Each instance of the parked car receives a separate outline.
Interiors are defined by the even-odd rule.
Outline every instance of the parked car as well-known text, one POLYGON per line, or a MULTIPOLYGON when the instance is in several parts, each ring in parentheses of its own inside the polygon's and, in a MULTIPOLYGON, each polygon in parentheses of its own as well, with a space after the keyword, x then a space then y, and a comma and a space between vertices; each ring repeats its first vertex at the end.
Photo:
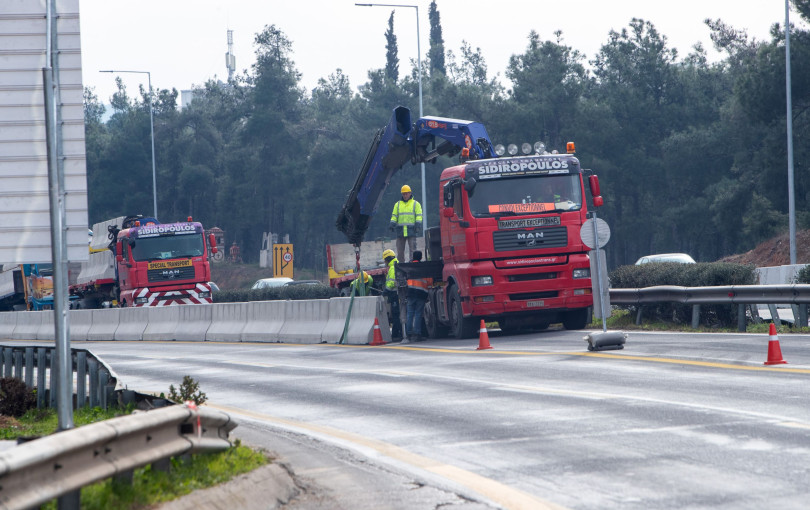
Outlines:
POLYGON ((294 281, 287 282, 283 285, 285 286, 309 285, 324 285, 323 283, 317 280, 297 280, 299 281, 294 281))
POLYGON ((257 280, 250 289, 262 289, 266 288, 279 287, 284 285, 289 282, 294 281, 290 278, 286 277, 276 277, 272 278, 266 278, 257 280))
POLYGON ((639 265, 656 262, 670 262, 685 263, 689 264, 696 263, 694 259, 687 254, 681 253, 668 253, 666 254, 658 254, 645 256, 638 259, 635 263, 635 265, 639 265))

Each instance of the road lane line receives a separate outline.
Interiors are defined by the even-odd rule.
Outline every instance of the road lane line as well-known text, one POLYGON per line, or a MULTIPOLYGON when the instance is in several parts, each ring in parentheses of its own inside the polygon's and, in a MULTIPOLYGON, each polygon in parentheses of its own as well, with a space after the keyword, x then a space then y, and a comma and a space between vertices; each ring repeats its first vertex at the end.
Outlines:
POLYGON ((477 493, 493 502, 511 510, 565 510, 565 507, 538 498, 520 490, 471 472, 409 451, 389 443, 330 427, 312 424, 233 407, 206 403, 206 406, 226 412, 253 418, 258 420, 296 429, 309 431, 320 435, 347 442, 372 450, 387 457, 434 474, 461 485, 470 490, 477 493))

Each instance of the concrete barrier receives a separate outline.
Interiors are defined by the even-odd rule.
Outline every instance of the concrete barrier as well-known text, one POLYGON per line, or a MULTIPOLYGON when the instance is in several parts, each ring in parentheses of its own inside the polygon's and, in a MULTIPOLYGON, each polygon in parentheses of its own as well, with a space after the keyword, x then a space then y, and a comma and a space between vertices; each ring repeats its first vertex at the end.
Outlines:
POLYGON ((284 323, 278 335, 281 342, 290 343, 322 343, 321 337, 329 319, 329 299, 314 300, 286 301, 286 311, 284 323))
POLYGON ((2 312, 0 315, 0 339, 13 339, 13 333, 17 323, 18 312, 2 312))
POLYGON ((139 341, 143 339, 143 333, 146 328, 149 316, 150 307, 140 307, 136 308, 124 308, 120 309, 119 322, 117 329, 115 331, 114 340, 120 340, 139 341))
MULTIPOLYGON (((391 334, 384 302, 382 296, 371 296, 369 297, 355 297, 348 329, 343 343, 350 344, 370 344, 373 339, 373 329, 375 318, 379 321, 380 329, 383 340, 387 343, 391 342, 391 334)), ((329 343, 338 343, 343 333, 349 308, 350 298, 331 298, 329 304, 329 320, 322 334, 322 341, 329 343)))
POLYGON ((164 341, 175 340, 175 332, 180 320, 180 310, 181 306, 168 306, 164 307, 145 307, 147 314, 146 326, 143 331, 141 339, 149 341, 164 341))
POLYGON ((108 309, 97 309, 91 310, 92 316, 90 329, 87 333, 87 341, 109 341, 114 340, 114 336, 119 324, 121 309, 114 308, 108 309))
POLYGON ((212 304, 200 304, 202 305, 184 306, 175 306, 171 308, 178 308, 180 312, 180 319, 174 336, 177 341, 205 341, 207 331, 211 325, 212 317, 212 304))
POLYGON ((47 310, 37 313, 42 313, 42 320, 37 331, 36 340, 49 340, 53 341, 55 339, 54 310, 47 310))
POLYGON ((286 305, 287 301, 259 301, 247 303, 247 321, 243 330, 241 338, 243 342, 277 342, 282 341, 279 335, 280 330, 284 326, 287 309, 286 305))
POLYGON ((86 341, 92 325, 93 310, 71 310, 69 314, 69 319, 70 341, 86 341))
POLYGON ((242 339, 242 333, 247 322, 247 313, 249 303, 216 303, 211 305, 211 323, 205 335, 205 340, 210 341, 231 341, 240 342, 242 339))
POLYGON ((43 315, 51 312, 41 311, 28 311, 24 312, 16 312, 18 316, 16 326, 12 335, 12 338, 16 340, 33 340, 37 338, 37 334, 43 319, 43 315))

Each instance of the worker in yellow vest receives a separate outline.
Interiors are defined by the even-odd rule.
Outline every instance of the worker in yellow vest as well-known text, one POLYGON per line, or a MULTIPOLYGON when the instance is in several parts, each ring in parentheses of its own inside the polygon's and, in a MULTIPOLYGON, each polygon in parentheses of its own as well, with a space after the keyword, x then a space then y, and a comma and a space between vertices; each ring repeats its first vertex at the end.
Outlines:
POLYGON ((423 218, 421 205, 413 198, 410 186, 404 185, 401 189, 401 193, 402 199, 395 204, 392 213, 389 226, 391 230, 396 232, 396 240, 397 256, 399 260, 410 260, 416 247, 416 238, 420 236, 422 232, 422 224, 423 218), (408 254, 408 258, 405 258, 404 248, 407 241, 409 247, 408 254))

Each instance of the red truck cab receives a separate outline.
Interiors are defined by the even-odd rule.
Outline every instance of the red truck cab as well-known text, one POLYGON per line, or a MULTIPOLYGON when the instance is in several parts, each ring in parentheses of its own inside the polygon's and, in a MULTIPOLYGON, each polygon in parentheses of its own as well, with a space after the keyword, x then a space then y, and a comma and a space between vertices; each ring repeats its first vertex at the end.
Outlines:
POLYGON ((440 180, 442 203, 440 207, 440 225, 428 231, 429 253, 436 261, 440 242, 442 280, 432 293, 426 313, 426 323, 431 336, 440 335, 443 327, 449 327, 450 333, 459 338, 472 336, 477 330, 481 319, 498 322, 502 330, 514 331, 524 328, 545 328, 551 323, 562 322, 567 329, 581 329, 588 323, 593 302, 588 251, 580 238, 580 228, 586 220, 587 210, 582 172, 577 158, 570 154, 547 154, 531 156, 470 161, 466 164, 445 169, 440 180))

